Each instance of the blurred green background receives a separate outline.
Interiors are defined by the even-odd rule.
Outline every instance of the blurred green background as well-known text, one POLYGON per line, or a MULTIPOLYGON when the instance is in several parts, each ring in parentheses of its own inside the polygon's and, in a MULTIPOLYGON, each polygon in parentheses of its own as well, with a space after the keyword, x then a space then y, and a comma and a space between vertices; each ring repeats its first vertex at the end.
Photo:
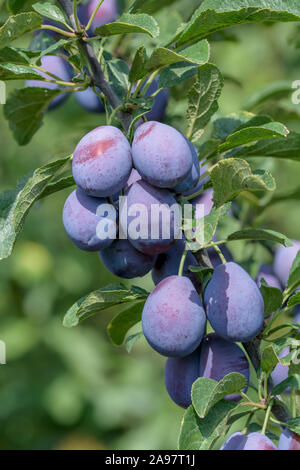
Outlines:
MULTIPOLYGON (((65 235, 61 220, 62 208, 69 190, 54 195, 35 205, 28 217, 22 234, 11 257, 0 264, 0 338, 7 344, 7 364, 0 367, 0 449, 175 449, 183 411, 168 399, 163 382, 163 368, 165 360, 151 350, 143 340, 138 342, 129 356, 123 348, 115 348, 108 339, 106 326, 112 315, 104 314, 83 323, 77 329, 67 330, 62 325, 63 315, 72 303, 86 293, 117 280, 101 266, 97 255, 81 252, 74 247, 65 235)), ((251 94, 274 81, 300 79, 300 52, 288 42, 295 29, 295 25, 273 25, 244 26, 234 30, 239 42, 216 42, 212 44, 212 61, 218 65, 223 73, 241 81, 241 87, 227 79, 220 102, 219 117, 239 110, 251 94)), ((43 126, 27 146, 19 147, 14 140, 0 108, 0 140, 1 144, 0 177, 0 190, 15 186, 18 179, 48 161, 70 154, 78 141, 86 132, 104 122, 103 116, 90 114, 82 110, 72 96, 62 107, 45 115, 43 126)), ((263 225, 280 231, 291 237, 300 239, 299 202, 277 204, 265 212, 263 225)), ((281 161, 270 163, 260 160, 259 165, 270 165, 278 184, 279 192, 299 185, 299 164, 281 161)), ((182 112, 182 102, 170 101, 168 112, 169 117, 182 112)), ((151 276, 132 282, 151 290, 153 286, 151 276)), ((185 4, 194 5, 191 1, 182 1, 170 8, 184 14, 185 4)), ((299 121, 288 122, 290 129, 299 129, 299 121)))

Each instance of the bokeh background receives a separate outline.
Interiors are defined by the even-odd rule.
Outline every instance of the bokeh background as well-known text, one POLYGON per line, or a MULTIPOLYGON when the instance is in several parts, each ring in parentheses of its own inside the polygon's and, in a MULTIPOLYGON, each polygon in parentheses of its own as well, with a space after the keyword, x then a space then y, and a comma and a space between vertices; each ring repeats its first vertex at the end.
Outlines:
MULTIPOLYGON (((168 399, 163 382, 163 368, 165 360, 151 350, 143 340, 139 341, 129 356, 124 347, 116 349, 110 342, 105 328, 112 315, 104 314, 83 323, 77 328, 69 330, 62 326, 63 315, 73 302, 88 292, 118 280, 105 270, 100 263, 97 254, 82 253, 72 245, 64 233, 61 218, 63 204, 70 190, 55 194, 36 204, 29 214, 22 234, 11 257, 0 264, 0 338, 7 344, 7 364, 0 367, 0 449, 175 449, 183 411, 168 399)), ((248 25, 234 29, 235 41, 221 41, 212 43, 212 62, 216 63, 227 78, 220 102, 219 116, 238 111, 254 92, 275 81, 300 79, 300 51, 290 42, 295 33, 295 25, 279 24, 275 25, 248 25)), ((103 115, 87 114, 72 97, 62 107, 46 114, 43 126, 26 147, 19 147, 13 138, 0 106, 0 187, 1 191, 15 186, 19 178, 49 161, 70 154, 78 141, 85 133, 104 122, 103 115)), ((300 238, 299 201, 274 205, 264 213, 263 225, 282 232, 292 238, 300 238)), ((270 168, 276 178, 279 192, 299 185, 299 164, 289 161, 264 161, 260 159, 259 164, 270 168)), ((168 120, 183 125, 185 101, 179 99, 178 90, 168 106, 168 120)), ((197 1, 180 0, 170 8, 168 12, 186 19, 197 1)), ((151 276, 132 282, 149 290, 153 288, 151 276)), ((299 130, 298 109, 294 105, 295 119, 288 123, 290 129, 299 130)), ((0 21, 4 20, 7 14, 3 2, 0 12, 0 21)), ((31 39, 29 35, 19 45, 28 45, 31 39)), ((291 107, 291 96, 285 102, 291 107)))

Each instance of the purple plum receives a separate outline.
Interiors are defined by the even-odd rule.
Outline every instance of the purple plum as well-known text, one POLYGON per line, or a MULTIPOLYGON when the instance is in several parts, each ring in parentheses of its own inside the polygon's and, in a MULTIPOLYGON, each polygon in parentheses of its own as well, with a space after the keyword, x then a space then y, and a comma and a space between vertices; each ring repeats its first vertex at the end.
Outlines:
POLYGON ((177 193, 181 193, 185 195, 185 193, 190 191, 191 189, 196 187, 200 177, 200 166, 196 149, 195 148, 190 142, 187 138, 186 141, 189 145, 192 156, 192 160, 193 160, 191 169, 188 176, 183 181, 176 185, 174 189, 177 193))
MULTIPOLYGON (((274 369, 271 374, 271 377, 273 381, 274 387, 288 378, 289 366, 285 366, 283 365, 279 362, 274 369)), ((287 347, 283 349, 283 350, 279 355, 280 359, 288 355, 290 351, 289 347, 287 347)))
POLYGON ((300 450, 300 435, 297 434, 293 432, 288 429, 285 429, 282 433, 279 440, 278 449, 281 450, 300 450))
MULTIPOLYGON (((109 23, 113 22, 117 19, 118 15, 118 9, 117 0, 104 0, 97 13, 94 19, 91 27, 89 33, 92 33, 95 28, 103 25, 109 23)), ((82 24, 86 25, 98 4, 99 4, 99 0, 90 0, 90 1, 82 5, 78 8, 78 15, 80 20, 82 24)))
POLYGON ((101 98, 97 95, 95 93, 91 87, 90 87, 86 89, 86 90, 78 92, 75 93, 75 97, 78 103, 86 110, 90 112, 99 113, 101 113, 105 111, 104 105, 103 104, 101 98))
POLYGON ((272 266, 263 264, 260 268, 257 278, 257 283, 260 288, 261 286, 261 281, 263 277, 269 286, 282 290, 281 285, 279 280, 275 275, 272 266))
POLYGON ((273 442, 266 436, 260 433, 256 432, 251 433, 247 435, 240 432, 236 432, 229 437, 224 444, 221 449, 222 450, 266 450, 277 450, 277 449, 273 442))
POLYGON ((286 287, 288 281, 290 269, 291 269, 293 262, 297 254, 300 249, 300 242, 293 239, 293 246, 289 247, 280 246, 277 250, 275 255, 273 267, 275 275, 277 276, 281 283, 284 288, 286 287))

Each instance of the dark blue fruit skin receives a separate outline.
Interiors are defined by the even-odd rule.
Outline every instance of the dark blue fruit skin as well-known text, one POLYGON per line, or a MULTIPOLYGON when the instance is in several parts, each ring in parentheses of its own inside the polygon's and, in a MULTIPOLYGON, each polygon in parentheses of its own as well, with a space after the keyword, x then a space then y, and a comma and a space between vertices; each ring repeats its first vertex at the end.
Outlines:
POLYGON ((277 449, 273 442, 266 436, 260 433, 256 432, 246 435, 240 432, 236 432, 229 437, 222 447, 221 450, 265 450, 277 450, 277 449))
MULTIPOLYGON (((67 234, 73 243, 79 248, 85 251, 92 252, 98 251, 107 247, 114 241, 111 239, 107 238, 103 240, 99 239, 96 232, 98 223, 100 222, 102 218, 96 214, 100 204, 107 204, 106 199, 95 198, 87 196, 82 190, 78 188, 70 194, 65 203, 63 211, 63 223, 67 234)), ((108 224, 112 224, 114 221, 108 221, 108 224)))
POLYGON ((142 319, 142 325, 144 334, 150 345, 159 353, 165 356, 172 357, 183 357, 192 353, 199 346, 204 334, 206 323, 206 317, 199 297, 191 281, 186 277, 174 276, 170 276, 159 283, 147 299, 143 310, 142 319))
POLYGON ((300 242, 292 239, 293 245, 292 247, 287 247, 281 246, 277 249, 275 254, 273 267, 275 275, 277 276, 281 283, 283 288, 285 288, 287 284, 288 279, 290 270, 293 262, 297 254, 300 249, 300 242))
POLYGON ((161 188, 173 188, 188 176, 192 167, 192 154, 189 146, 182 134, 172 127, 155 121, 149 121, 137 127, 132 146, 132 154, 135 167, 145 181, 154 186, 161 188))
POLYGON ((100 258, 106 268, 115 275, 122 278, 129 279, 145 276, 152 268, 155 261, 155 257, 138 252, 127 240, 115 240, 110 246, 99 253, 100 258))
MULTIPOLYGON (((146 115, 147 121, 157 121, 161 122, 164 120, 169 97, 169 93, 168 89, 162 89, 154 98, 154 104, 151 110, 146 115)), ((158 90, 158 81, 156 78, 151 84, 145 94, 145 97, 148 97, 154 93, 158 90)))
POLYGON ((282 433, 279 440, 278 449, 281 450, 300 450, 300 435, 297 434, 293 432, 288 429, 285 429, 282 433))
POLYGON ((181 193, 185 195, 186 191, 187 192, 189 193, 191 189, 196 187, 200 177, 200 164, 199 162, 197 153, 195 148, 188 139, 185 138, 185 139, 189 146, 192 156, 192 167, 186 179, 185 179, 177 185, 176 185, 174 189, 177 193, 181 193))
MULTIPOLYGON (((57 56, 48 55, 42 57, 41 62, 42 67, 52 74, 54 74, 64 81, 71 81, 71 74, 70 67, 67 61, 57 56)), ((54 90, 58 88, 58 84, 35 80, 27 80, 25 83, 26 87, 40 87, 49 89, 54 90)), ((48 108, 48 110, 54 109, 60 105, 69 97, 70 93, 63 93, 53 99, 48 108)), ((38 71, 41 76, 50 80, 52 77, 43 72, 38 71)))
MULTIPOLYGON (((218 382, 224 378, 224 376, 232 372, 236 372, 244 375, 247 381, 247 385, 249 383, 250 373, 249 364, 246 356, 240 347, 234 343, 225 340, 214 333, 205 336, 200 346, 200 353, 199 376, 216 380, 218 382)), ((228 400, 235 401, 239 401, 242 397, 238 394, 232 394, 225 397, 228 400)), ((242 391, 246 392, 248 387, 247 387, 242 391)))
MULTIPOLYGON (((176 241, 174 246, 164 253, 158 255, 152 272, 152 278, 155 285, 156 285, 164 279, 169 276, 178 274, 179 267, 181 258, 185 248, 185 243, 183 239, 176 241)), ((184 264, 183 275, 190 278, 196 288, 201 286, 195 275, 189 270, 189 266, 197 266, 198 264, 196 259, 193 254, 189 250, 184 264)))
POLYGON ((120 130, 112 126, 100 126, 84 136, 77 145, 74 152, 72 164, 73 177, 77 185, 89 195, 97 197, 108 197, 113 195, 122 189, 125 185, 128 179, 132 169, 132 161, 130 144, 127 139, 120 130))
POLYGON ((165 365, 164 376, 165 385, 170 398, 179 406, 186 408, 191 404, 191 393, 192 385, 199 376, 199 351, 198 349, 189 355, 181 358, 168 358, 165 365))
POLYGON ((164 238, 162 230, 162 222, 161 218, 157 223, 159 230, 159 238, 153 239, 151 237, 151 209, 153 205, 160 205, 164 204, 167 206, 172 207, 176 202, 170 192, 164 189, 155 188, 141 180, 131 185, 127 193, 127 212, 125 207, 120 208, 120 227, 125 235, 119 238, 128 238, 135 248, 140 251, 147 254, 154 255, 167 251, 175 242, 175 236, 177 236, 174 229, 174 217, 172 211, 168 210, 171 222, 170 237, 164 238), (135 204, 143 204, 147 211, 145 217, 142 217, 141 223, 139 224, 141 233, 145 232, 147 238, 137 235, 137 239, 133 239, 130 233, 130 231, 126 230, 126 222, 128 229, 130 229, 130 224, 137 218, 128 215, 131 208, 135 204))
POLYGON ((230 262, 216 267, 204 294, 207 316, 213 328, 218 335, 230 341, 239 342, 250 341, 262 330, 264 319, 264 304, 262 296, 256 284, 246 271, 234 262, 230 262))
POLYGON ((99 96, 96 95, 91 87, 83 91, 75 93, 75 97, 78 103, 86 110, 90 112, 97 113, 103 113, 105 110, 104 106, 99 96))

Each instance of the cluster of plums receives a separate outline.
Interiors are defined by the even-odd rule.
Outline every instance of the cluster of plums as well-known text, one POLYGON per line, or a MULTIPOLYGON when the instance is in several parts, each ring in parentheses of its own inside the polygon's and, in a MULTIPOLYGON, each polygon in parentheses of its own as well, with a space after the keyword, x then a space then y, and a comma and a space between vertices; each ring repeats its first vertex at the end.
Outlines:
POLYGON ((278 449, 274 444, 266 435, 256 432, 251 433, 247 435, 240 432, 236 432, 229 437, 220 450, 289 450, 300 450, 300 436, 286 428, 282 433, 279 440, 278 449))

